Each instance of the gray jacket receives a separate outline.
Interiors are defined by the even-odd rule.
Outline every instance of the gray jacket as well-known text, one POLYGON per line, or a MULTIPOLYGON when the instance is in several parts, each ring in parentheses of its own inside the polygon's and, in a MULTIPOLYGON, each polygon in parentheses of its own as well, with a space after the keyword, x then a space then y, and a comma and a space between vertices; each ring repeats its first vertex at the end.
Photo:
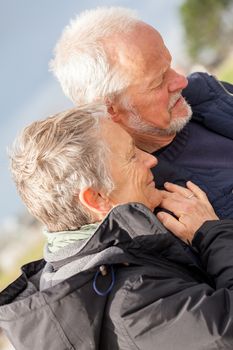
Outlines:
MULTIPOLYGON (((142 205, 137 203, 119 206, 113 209, 96 232, 84 247, 71 257, 74 261, 93 254, 97 255, 110 248, 114 248, 112 255, 103 255, 91 268, 85 269, 55 285, 41 291, 39 289, 39 280, 45 264, 43 260, 23 266, 23 274, 0 295, 0 325, 5 331, 17 350, 32 350, 104 349, 184 350, 233 349, 233 224, 232 220, 206 222, 194 237, 193 248, 199 252, 202 267, 195 263, 184 250, 179 240, 165 230, 152 213, 142 205), (104 265, 106 273, 100 274, 99 266, 104 265)), ((72 262, 65 259, 59 266, 72 262)), ((62 268, 54 263, 54 269, 62 268)))

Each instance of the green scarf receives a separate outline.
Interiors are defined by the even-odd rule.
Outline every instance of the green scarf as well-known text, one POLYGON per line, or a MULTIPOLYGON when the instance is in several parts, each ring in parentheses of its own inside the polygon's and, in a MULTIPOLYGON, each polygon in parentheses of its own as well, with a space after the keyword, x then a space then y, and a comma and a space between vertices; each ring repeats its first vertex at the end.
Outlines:
POLYGON ((49 251, 52 253, 56 252, 60 249, 70 244, 80 240, 85 240, 91 237, 94 233, 99 225, 98 221, 95 223, 89 224, 82 226, 79 230, 67 231, 50 232, 46 230, 44 230, 44 234, 47 238, 48 246, 49 251))

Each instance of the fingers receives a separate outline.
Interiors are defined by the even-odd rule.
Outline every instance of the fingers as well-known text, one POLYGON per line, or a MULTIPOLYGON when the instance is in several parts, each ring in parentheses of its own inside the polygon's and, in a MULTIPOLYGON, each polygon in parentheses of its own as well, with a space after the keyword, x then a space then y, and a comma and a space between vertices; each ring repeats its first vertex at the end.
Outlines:
POLYGON ((185 187, 179 186, 179 185, 168 182, 167 181, 164 185, 165 189, 170 192, 173 193, 180 194, 182 196, 186 198, 190 197, 192 195, 192 191, 189 189, 185 187))
POLYGON ((181 186, 166 182, 164 186, 167 191, 162 191, 163 198, 159 206, 175 214, 176 218, 175 218, 167 213, 158 213, 157 217, 164 225, 169 230, 182 240, 191 242, 195 233, 206 220, 219 220, 205 193, 196 185, 189 180, 187 183, 187 188, 181 187, 181 186))
POLYGON ((169 197, 171 194, 171 193, 165 190, 160 190, 160 194, 162 195, 162 199, 163 197, 164 199, 169 197))
POLYGON ((185 226, 176 219, 171 215, 167 213, 163 212, 159 212, 157 215, 157 217, 164 226, 175 235, 181 239, 184 240, 186 240, 185 233, 186 231, 185 226))
POLYGON ((203 199, 207 199, 206 193, 202 190, 201 189, 201 188, 192 182, 190 181, 189 180, 186 184, 187 188, 191 190, 197 198, 203 199))
POLYGON ((206 211, 211 209, 214 213, 214 210, 207 197, 204 191, 200 189, 197 185, 190 181, 186 182, 187 188, 172 183, 166 182, 164 185, 166 191, 162 191, 162 201, 160 206, 173 212, 178 217, 183 213, 190 213, 194 210, 201 205, 204 205, 203 209, 206 211))
POLYGON ((186 198, 191 198, 192 194, 198 198, 202 200, 208 200, 208 199, 205 192, 198 186, 192 182, 190 181, 189 180, 186 184, 187 187, 183 187, 179 185, 167 182, 164 185, 165 189, 170 192, 179 194, 186 198))
POLYGON ((174 213, 177 217, 180 217, 183 213, 187 213, 191 214, 195 209, 196 207, 195 201, 190 201, 190 199, 187 199, 183 197, 178 194, 176 195, 172 194, 171 193, 169 198, 169 194, 167 198, 163 198, 160 204, 160 207, 170 211, 174 213))

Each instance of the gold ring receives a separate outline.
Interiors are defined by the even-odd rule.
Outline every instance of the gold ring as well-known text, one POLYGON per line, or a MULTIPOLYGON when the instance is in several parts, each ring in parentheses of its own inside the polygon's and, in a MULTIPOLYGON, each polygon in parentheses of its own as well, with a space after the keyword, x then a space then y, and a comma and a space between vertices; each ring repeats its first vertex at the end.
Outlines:
POLYGON ((190 199, 195 196, 193 193, 185 198, 190 199))

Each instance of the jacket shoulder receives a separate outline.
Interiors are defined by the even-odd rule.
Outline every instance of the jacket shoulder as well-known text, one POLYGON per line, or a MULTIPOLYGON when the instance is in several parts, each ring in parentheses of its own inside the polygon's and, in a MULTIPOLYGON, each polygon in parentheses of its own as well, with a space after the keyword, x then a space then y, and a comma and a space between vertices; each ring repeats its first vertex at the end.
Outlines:
MULTIPOLYGON (((79 273, 56 285, 40 292, 34 283, 34 288, 29 287, 32 282, 26 272, 3 292, 2 299, 2 304, 0 307, 0 326, 5 332, 15 348, 18 350, 44 350, 91 349, 97 349, 99 341, 102 319, 106 301, 106 297, 98 296, 95 292, 92 285, 93 280, 96 270, 92 270, 79 273), (17 296, 12 300, 13 295, 12 292, 13 288, 17 289, 17 296), (7 293, 10 293, 10 297, 6 299, 7 293), (21 287, 21 294, 18 293, 21 287)), ((104 279, 98 281, 100 289, 105 289, 109 281, 105 282, 104 279)), ((26 271, 33 267, 32 263, 30 266, 26 267, 26 271)), ((38 270, 41 263, 36 263, 38 270)), ((38 273, 37 268, 34 272, 38 273)))
POLYGON ((190 105, 193 112, 192 120, 196 121, 212 131, 228 138, 233 139, 233 86, 229 83, 221 82, 213 76, 206 73, 193 73, 188 78, 188 86, 183 90, 182 94, 190 105))

